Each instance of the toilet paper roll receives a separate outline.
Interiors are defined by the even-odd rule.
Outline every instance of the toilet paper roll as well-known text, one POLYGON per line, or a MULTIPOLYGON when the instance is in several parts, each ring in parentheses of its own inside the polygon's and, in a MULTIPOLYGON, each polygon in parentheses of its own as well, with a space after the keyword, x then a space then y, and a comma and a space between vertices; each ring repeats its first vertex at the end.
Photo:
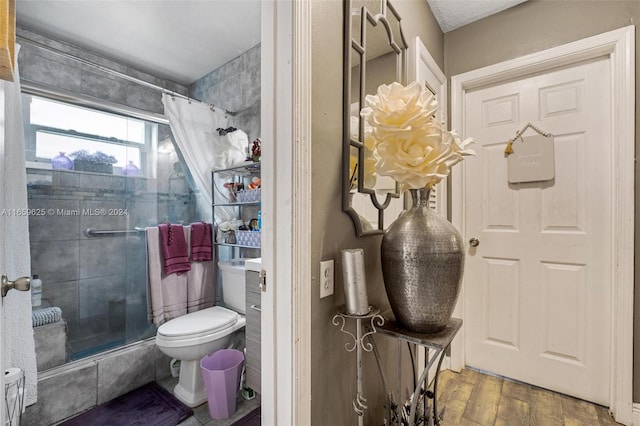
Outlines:
POLYGON ((23 376, 23 372, 20 368, 12 367, 5 369, 4 381, 6 386, 7 385, 16 382, 22 378, 23 376))

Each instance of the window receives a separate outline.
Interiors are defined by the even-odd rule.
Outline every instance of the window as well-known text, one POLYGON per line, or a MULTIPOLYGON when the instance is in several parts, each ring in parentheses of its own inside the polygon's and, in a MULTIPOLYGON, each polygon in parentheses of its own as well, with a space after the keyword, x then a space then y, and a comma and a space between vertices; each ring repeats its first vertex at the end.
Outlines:
POLYGON ((51 163, 51 159, 63 153, 72 159, 77 151, 84 150, 91 154, 99 152, 115 158, 114 171, 122 168, 131 163, 141 170, 141 175, 154 178, 155 167, 147 167, 146 163, 156 151, 158 130, 156 123, 140 119, 72 104, 24 93, 23 98, 23 114, 25 121, 26 160, 30 166, 45 168, 51 163))

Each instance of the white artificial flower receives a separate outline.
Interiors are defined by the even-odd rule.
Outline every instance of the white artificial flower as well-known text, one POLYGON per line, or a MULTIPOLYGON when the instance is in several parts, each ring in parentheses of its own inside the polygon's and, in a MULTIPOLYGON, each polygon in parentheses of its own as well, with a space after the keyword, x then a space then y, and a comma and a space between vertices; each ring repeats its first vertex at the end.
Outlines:
POLYGON ((365 99, 366 106, 361 113, 372 130, 371 135, 374 145, 374 156, 376 160, 376 169, 378 174, 391 177, 398 182, 401 190, 412 189, 431 188, 450 173, 450 168, 459 162, 467 155, 476 155, 466 146, 474 141, 470 138, 462 141, 455 132, 446 130, 435 118, 438 105, 432 93, 422 89, 416 81, 406 86, 395 82, 389 85, 383 85, 378 88, 376 95, 367 95, 365 99))

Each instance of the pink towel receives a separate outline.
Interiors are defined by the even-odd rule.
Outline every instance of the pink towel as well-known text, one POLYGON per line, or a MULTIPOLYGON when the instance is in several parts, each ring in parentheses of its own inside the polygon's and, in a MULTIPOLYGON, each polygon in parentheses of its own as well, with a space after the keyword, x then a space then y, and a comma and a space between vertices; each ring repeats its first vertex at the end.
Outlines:
MULTIPOLYGON (((146 231, 147 255, 148 268, 147 273, 147 299, 148 319, 158 326, 171 319, 188 313, 188 274, 165 274, 163 265, 162 250, 162 244, 158 227, 148 227, 146 231)), ((184 228, 185 233, 189 228, 184 228)))
MULTIPOLYGON (((189 313, 212 306, 214 301, 213 294, 213 261, 196 262, 192 263, 191 268, 188 272, 179 274, 166 274, 163 267, 162 248, 159 227, 151 227, 146 229, 148 270, 147 277, 147 296, 148 320, 158 326, 171 319, 189 313)), ((183 227, 183 236, 186 242, 186 246, 190 247, 191 227, 183 227)))
POLYGON ((214 304, 213 281, 213 261, 204 261, 202 262, 193 262, 191 270, 187 274, 187 312, 189 313, 213 306, 214 304))
POLYGON ((188 246, 184 234, 184 230, 182 225, 162 224, 158 226, 160 233, 164 268, 166 275, 170 274, 189 271, 191 267, 189 260, 188 246))
POLYGON ((213 259, 211 224, 203 222, 191 223, 191 259, 194 261, 209 261, 213 259))

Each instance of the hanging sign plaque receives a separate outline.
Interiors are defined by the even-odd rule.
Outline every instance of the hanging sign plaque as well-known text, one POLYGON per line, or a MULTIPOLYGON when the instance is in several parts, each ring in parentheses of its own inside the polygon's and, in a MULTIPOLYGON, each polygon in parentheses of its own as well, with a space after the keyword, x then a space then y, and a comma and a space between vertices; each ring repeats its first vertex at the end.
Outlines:
POLYGON ((518 183, 527 182, 546 181, 554 179, 555 175, 554 142, 553 136, 533 135, 535 136, 521 137, 512 142, 512 153, 508 154, 508 179, 509 183, 518 183))

